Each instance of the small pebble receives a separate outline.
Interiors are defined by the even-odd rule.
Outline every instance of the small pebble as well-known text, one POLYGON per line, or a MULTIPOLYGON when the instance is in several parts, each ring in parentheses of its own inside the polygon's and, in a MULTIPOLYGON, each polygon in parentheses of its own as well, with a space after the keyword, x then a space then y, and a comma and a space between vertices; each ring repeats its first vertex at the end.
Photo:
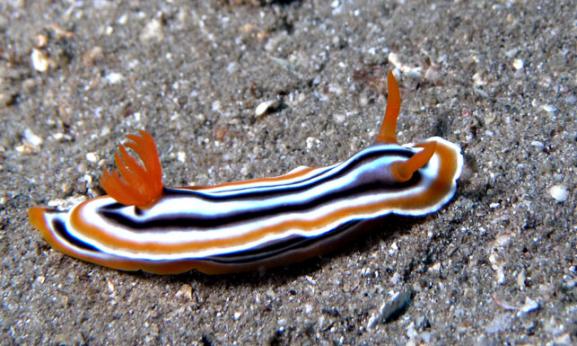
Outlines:
POLYGON ((388 61, 396 67, 399 68, 402 64, 398 55, 398 54, 391 52, 388 56, 388 61))
POLYGON ((219 100, 216 100, 212 102, 211 106, 211 110, 214 112, 220 113, 221 111, 221 104, 219 100))
POLYGON ((539 302, 527 297, 525 300, 525 304, 524 305, 520 307, 519 312, 516 314, 519 316, 523 316, 535 311, 538 311, 541 307, 539 303, 539 302))
POLYGON ((160 19, 154 19, 147 23, 147 24, 140 34, 139 38, 143 43, 152 42, 161 42, 164 38, 163 27, 162 23, 160 19))
POLYGON ((255 116, 257 117, 261 117, 277 109, 280 103, 278 100, 269 100, 261 103, 256 107, 255 112, 255 116))
POLYGON ((186 153, 182 151, 178 151, 176 157, 177 155, 177 160, 182 163, 185 163, 186 161, 186 153))
POLYGON ((393 65, 405 75, 410 78, 415 79, 420 79, 422 75, 422 67, 415 67, 408 65, 404 64, 401 60, 398 54, 390 52, 388 56, 388 61, 393 65))
POLYGON ((38 48, 43 48, 47 46, 48 42, 48 37, 44 34, 38 34, 35 38, 35 46, 38 48))
POLYGON ((521 271, 517 276, 517 284, 520 290, 524 290, 526 287, 526 275, 524 271, 521 271))
POLYGON ((39 136, 34 133, 30 129, 26 129, 23 134, 24 139, 25 143, 36 147, 41 145, 43 143, 43 139, 39 136))
POLYGON ((114 72, 111 72, 104 77, 106 81, 110 84, 116 84, 120 82, 124 79, 124 76, 122 74, 114 72))
POLYGON ((556 113, 558 109, 553 105, 546 104, 541 106, 541 109, 552 115, 556 113))
POLYGON ((514 59, 513 62, 513 67, 517 70, 523 69, 524 65, 524 61, 521 59, 514 59))
POLYGON ((120 25, 126 25, 128 21, 128 17, 127 14, 124 14, 122 15, 118 18, 117 23, 120 25))
POLYGON ((57 39, 69 39, 73 37, 74 37, 74 33, 65 29, 65 28, 56 23, 50 24, 50 28, 54 33, 57 39))
POLYGON ((413 290, 410 288, 403 290, 397 294, 389 301, 383 304, 379 310, 377 314, 371 317, 367 326, 368 330, 374 328, 378 322, 385 323, 390 322, 396 319, 405 312, 408 308, 412 300, 413 290))
POLYGON ((419 316, 416 320, 416 325, 417 329, 422 330, 427 329, 431 327, 431 323, 430 322, 426 316, 419 316))
POLYGON ((87 153, 85 157, 86 157, 87 161, 94 163, 98 161, 98 157, 95 152, 90 152, 88 153, 87 153))
POLYGON ((342 124, 346 119, 346 115, 339 113, 334 113, 333 115, 333 119, 335 123, 340 124, 342 124))
POLYGON ((107 281, 107 286, 109 290, 111 295, 114 295, 115 293, 115 286, 113 282, 109 279, 105 280, 107 281))
POLYGON ((187 284, 183 284, 175 295, 176 298, 184 298, 188 300, 192 300, 192 288, 191 286, 187 284))
POLYGON ((475 86, 483 86, 487 84, 487 83, 484 79, 481 73, 477 72, 472 76, 473 82, 475 86))
POLYGON ((565 186, 561 185, 553 185, 549 190, 550 195, 558 202, 561 203, 566 201, 568 197, 569 193, 567 188, 565 186))
POLYGON ((95 46, 83 54, 82 58, 82 62, 85 67, 91 67, 93 66, 104 59, 104 53, 102 47, 96 46, 95 46))
POLYGON ((305 141, 307 150, 309 150, 316 146, 317 148, 321 143, 322 142, 318 139, 313 137, 307 137, 305 141))
POLYGON ((539 141, 533 140, 532 142, 531 140, 531 145, 536 148, 540 150, 543 150, 545 147, 544 143, 543 143, 539 141))
POLYGON ((44 51, 34 48, 33 50, 32 48, 31 58, 31 62, 33 67, 36 71, 43 72, 47 72, 51 67, 55 66, 55 64, 44 51))
POLYGON ((424 77, 427 81, 434 83, 438 82, 441 78, 441 74, 440 67, 436 65, 431 65, 425 70, 424 77))
POLYGON ((500 284, 504 284, 506 279, 504 269, 504 264, 503 260, 498 257, 495 253, 491 253, 489 256, 489 261, 493 270, 496 272, 497 282, 500 284))

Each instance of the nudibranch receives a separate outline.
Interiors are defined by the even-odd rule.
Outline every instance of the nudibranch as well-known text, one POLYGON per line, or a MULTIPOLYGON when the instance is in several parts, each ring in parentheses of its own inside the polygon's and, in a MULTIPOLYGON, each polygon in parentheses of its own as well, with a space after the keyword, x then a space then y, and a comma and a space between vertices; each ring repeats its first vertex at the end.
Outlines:
POLYGON ((155 142, 151 135, 144 131, 137 135, 129 135, 126 145, 120 145, 115 157, 117 171, 104 171, 100 182, 107 195, 84 201, 68 210, 34 207, 29 210, 29 220, 53 248, 81 260, 116 269, 131 271, 139 270, 161 274, 174 274, 194 270, 209 274, 217 274, 261 269, 300 261, 326 252, 337 238, 356 230, 360 223, 388 215, 423 216, 437 211, 451 200, 454 195, 463 164, 463 159, 459 146, 439 137, 432 137, 418 144, 398 145, 396 137, 396 128, 401 102, 398 84, 393 74, 389 72, 387 106, 381 127, 374 144, 339 163, 326 167, 300 167, 281 176, 226 183, 210 186, 167 188, 162 184, 162 170, 155 142), (125 147, 130 148, 138 157, 131 156, 125 147))

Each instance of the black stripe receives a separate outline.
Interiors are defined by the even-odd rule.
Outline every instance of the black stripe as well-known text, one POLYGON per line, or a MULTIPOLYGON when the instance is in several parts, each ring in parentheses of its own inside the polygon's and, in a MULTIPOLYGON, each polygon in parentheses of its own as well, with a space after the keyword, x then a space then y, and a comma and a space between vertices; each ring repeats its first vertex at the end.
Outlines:
POLYGON ((52 224, 53 228, 59 236, 63 238, 71 244, 79 248, 90 251, 102 252, 95 247, 83 241, 72 236, 67 230, 65 225, 62 221, 58 219, 53 219, 52 224))
POLYGON ((350 221, 334 229, 319 236, 315 237, 294 236, 280 241, 275 241, 267 245, 243 251, 215 256, 207 257, 205 261, 209 261, 222 264, 248 264, 252 262, 258 262, 263 260, 272 258, 280 254, 284 254, 292 250, 297 249, 301 250, 311 246, 328 238, 336 236, 348 230, 359 223, 361 221, 350 221))
MULTIPOLYGON (((277 197, 289 193, 297 193, 328 181, 342 176, 353 170, 364 162, 372 159, 382 157, 384 154, 409 158, 414 154, 410 149, 392 149, 380 148, 377 150, 372 146, 357 154, 355 159, 340 167, 335 167, 335 172, 319 180, 314 182, 314 185, 304 183, 311 181, 326 173, 327 169, 305 180, 299 180, 294 182, 264 187, 248 187, 244 189, 232 190, 235 195, 223 195, 194 190, 163 188, 163 197, 168 198, 189 197, 207 201, 221 202, 233 200, 262 199, 277 197), (299 184, 304 184, 301 186, 294 186, 299 184), (368 153, 363 154, 364 151, 368 153)), ((122 225, 121 216, 108 212, 121 209, 127 206, 117 202, 102 206, 98 210, 104 217, 108 217, 122 225)), ((404 188, 410 184, 404 184, 404 188)), ((139 214, 138 208, 135 213, 139 214)))
MULTIPOLYGON (((266 186, 260 187, 263 189, 273 189, 275 190, 280 188, 293 186, 301 183, 304 181, 308 181, 313 180, 324 174, 332 168, 326 167, 318 167, 312 169, 317 169, 319 170, 316 174, 312 175, 305 180, 298 180, 290 182, 281 182, 274 184, 266 186)), ((256 187, 248 186, 246 187, 242 185, 239 186, 231 186, 220 191, 216 192, 208 192, 209 194, 222 195, 224 194, 226 196, 227 193, 235 193, 252 190, 256 187)), ((183 190, 175 189, 170 191, 176 194, 178 197, 183 190)), ((184 190, 185 193, 188 190, 184 190)), ((202 192, 202 190, 199 191, 202 192)))
POLYGON ((353 170, 367 161, 385 156, 397 156, 409 158, 414 154, 410 149, 384 149, 376 150, 373 148, 368 148, 359 153, 345 165, 334 167, 334 171, 322 178, 314 181, 314 185, 306 184, 327 173, 327 170, 306 179, 293 182, 263 187, 248 187, 244 189, 235 189, 231 190, 232 195, 224 192, 212 193, 200 190, 164 189, 164 196, 169 198, 187 196, 193 197, 207 201, 227 201, 232 199, 237 200, 243 200, 261 198, 271 198, 281 196, 292 193, 297 193, 309 189, 313 186, 319 185, 331 180, 341 177, 353 170))
POLYGON ((282 213, 305 211, 333 201, 356 197, 383 192, 395 192, 418 184, 421 179, 421 175, 417 173, 408 181, 402 184, 388 185, 380 183, 368 183, 356 186, 350 189, 345 189, 326 194, 305 203, 290 205, 272 206, 269 208, 262 208, 258 210, 226 215, 216 215, 213 217, 197 217, 185 215, 175 215, 170 218, 166 217, 141 222, 128 218, 117 212, 105 210, 100 210, 100 214, 110 221, 131 229, 135 231, 146 231, 152 229, 160 229, 164 228, 179 229, 194 228, 209 231, 212 229, 243 222, 260 218, 264 218, 270 215, 278 215, 282 213))
MULTIPOLYGON (((124 216, 116 210, 124 206, 116 203, 101 207, 98 211, 103 217, 122 226, 138 231, 144 231, 163 228, 180 229, 195 228, 199 230, 208 230, 228 226, 273 215, 290 212, 302 212, 333 201, 356 197, 383 192, 396 192, 419 184, 421 180, 421 174, 417 171, 409 181, 402 183, 392 183, 388 184, 378 181, 357 182, 348 188, 326 193, 304 203, 289 205, 273 205, 269 207, 247 212, 230 213, 225 215, 217 214, 212 217, 202 216, 180 215, 167 216, 140 222, 124 216)), ((414 154, 409 150, 392 149, 372 150, 358 156, 344 167, 339 167, 337 171, 311 184, 296 187, 286 186, 275 191, 268 188, 252 188, 253 191, 232 196, 209 196, 209 200, 213 199, 217 202, 233 200, 239 200, 239 195, 248 196, 258 200, 266 199, 281 193, 286 194, 308 189, 349 173, 362 164, 369 160, 382 157, 384 154, 409 157, 414 154), (260 192, 264 189, 269 191, 260 192)), ((207 198, 207 194, 196 191, 166 190, 168 196, 184 195, 207 198)))

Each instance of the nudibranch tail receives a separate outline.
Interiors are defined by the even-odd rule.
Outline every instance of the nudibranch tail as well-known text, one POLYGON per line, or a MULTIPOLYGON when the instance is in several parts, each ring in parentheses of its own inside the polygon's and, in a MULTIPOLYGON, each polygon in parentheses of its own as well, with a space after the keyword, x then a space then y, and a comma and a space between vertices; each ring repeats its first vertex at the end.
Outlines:
POLYGON ((424 148, 419 152, 413 155, 410 159, 403 161, 398 161, 393 163, 391 169, 392 174, 396 181, 400 183, 407 181, 412 177, 414 173, 427 164, 435 152, 437 146, 437 142, 429 142, 421 144, 415 146, 424 148))
POLYGON ((47 208, 37 207, 32 207, 28 209, 28 215, 30 223, 44 235, 46 231, 45 232, 46 227, 44 225, 44 213, 46 209, 47 208))
POLYGON ((107 194, 120 203, 126 205, 133 205, 145 209, 151 206, 161 197, 163 189, 162 178, 162 170, 156 144, 152 136, 147 131, 140 131, 140 135, 127 135, 129 141, 123 145, 119 145, 119 149, 115 156, 115 161, 118 171, 111 172, 107 170, 104 171, 100 180, 100 184, 107 194), (136 158, 130 155, 126 150, 125 146, 133 150, 142 162, 142 164, 138 162, 136 158))
POLYGON ((396 133, 397 121, 400 111, 401 101, 398 83, 393 74, 390 70, 387 75, 388 85, 388 94, 385 114, 379 133, 376 138, 377 143, 390 143, 397 144, 396 133))

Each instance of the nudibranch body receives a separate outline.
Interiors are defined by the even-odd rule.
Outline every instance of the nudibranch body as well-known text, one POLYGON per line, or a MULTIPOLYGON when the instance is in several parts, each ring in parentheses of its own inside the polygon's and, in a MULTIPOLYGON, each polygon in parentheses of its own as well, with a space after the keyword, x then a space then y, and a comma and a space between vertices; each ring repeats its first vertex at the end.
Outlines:
POLYGON ((400 108, 399 88, 393 74, 388 73, 389 92, 384 120, 374 145, 360 151, 347 160, 327 167, 300 167, 282 176, 227 183, 213 186, 197 186, 178 188, 167 188, 162 185, 162 171, 154 139, 142 130, 139 135, 129 135, 126 145, 136 153, 140 162, 121 145, 115 159, 118 171, 102 173, 101 184, 107 195, 85 201, 68 210, 34 207, 29 210, 30 221, 52 247, 75 258, 112 268, 131 271, 138 270, 162 274, 172 274, 195 270, 209 274, 217 274, 266 268, 304 260, 327 251, 336 239, 356 230, 358 225, 365 221, 392 214, 404 216, 422 216, 435 212, 449 202, 456 192, 456 185, 462 169, 463 161, 459 146, 438 137, 432 137, 419 144, 399 145, 396 140, 396 123, 400 108))

